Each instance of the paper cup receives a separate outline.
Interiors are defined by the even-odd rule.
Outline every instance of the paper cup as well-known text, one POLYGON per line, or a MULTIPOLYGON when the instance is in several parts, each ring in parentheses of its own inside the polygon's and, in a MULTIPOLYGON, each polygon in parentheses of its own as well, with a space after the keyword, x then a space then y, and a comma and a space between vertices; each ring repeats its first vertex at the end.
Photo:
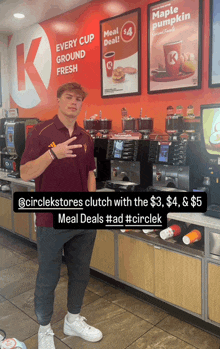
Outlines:
POLYGON ((192 230, 191 232, 184 236, 182 240, 184 244, 188 245, 201 240, 202 236, 200 231, 195 229, 196 230, 192 230))
POLYGON ((104 54, 105 63, 106 69, 107 77, 111 77, 113 72, 114 66, 115 52, 113 51, 109 52, 108 52, 104 54))
POLYGON ((163 46, 165 58, 165 64, 167 73, 171 76, 176 76, 179 74, 181 62, 180 59, 181 55, 181 51, 182 41, 176 41, 178 42, 174 42, 168 43, 164 45, 163 46))

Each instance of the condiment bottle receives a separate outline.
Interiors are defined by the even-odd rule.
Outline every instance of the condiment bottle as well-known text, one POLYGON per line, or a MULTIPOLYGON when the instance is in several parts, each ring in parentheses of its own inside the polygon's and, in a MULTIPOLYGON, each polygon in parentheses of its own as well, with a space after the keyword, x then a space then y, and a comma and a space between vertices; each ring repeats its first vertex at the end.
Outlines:
POLYGON ((174 114, 174 108, 172 106, 168 106, 167 109, 167 118, 171 118, 174 114))
POLYGON ((187 118, 195 118, 194 111, 194 107, 191 105, 189 105, 187 109, 187 118))
POLYGON ((176 110, 176 114, 179 116, 183 116, 183 108, 180 104, 179 106, 177 106, 176 110))

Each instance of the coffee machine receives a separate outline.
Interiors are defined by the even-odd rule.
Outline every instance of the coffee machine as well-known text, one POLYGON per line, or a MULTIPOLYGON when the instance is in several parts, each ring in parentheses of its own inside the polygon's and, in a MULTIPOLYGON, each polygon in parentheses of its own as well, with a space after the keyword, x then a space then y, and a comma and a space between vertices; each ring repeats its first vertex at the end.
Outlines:
POLYGON ((4 169, 11 172, 7 176, 12 177, 19 178, 20 176, 19 170, 20 166, 20 161, 25 148, 25 143, 28 133, 31 129, 33 127, 40 121, 35 118, 7 118, 4 124, 5 134, 5 140, 6 144, 7 154, 3 159, 3 165, 4 169))
POLYGON ((176 141, 150 141, 149 154, 148 160, 153 164, 153 180, 152 187, 149 188, 150 191, 192 191, 202 186, 203 178, 200 168, 199 160, 200 148, 200 142, 193 141, 189 141, 186 139, 180 139, 176 141))
POLYGON ((111 175, 110 176, 111 168, 110 160, 106 158, 107 154, 108 140, 107 138, 95 138, 94 143, 94 155, 96 163, 96 181, 97 189, 101 189, 104 185, 105 181, 110 179, 111 175))
POLYGON ((91 117, 88 119, 87 119, 85 114, 85 118, 83 121, 85 130, 90 133, 90 134, 93 139, 98 138, 108 138, 109 132, 111 131, 112 127, 112 120, 106 118, 102 118, 102 114, 101 109, 99 113, 99 119, 95 119, 98 115, 96 114, 91 117))
POLYGON ((145 190, 148 186, 152 184, 152 167, 147 160, 148 158, 149 142, 139 139, 121 138, 116 136, 108 140, 106 159, 110 161, 111 176, 110 180, 106 180, 106 187, 112 189, 116 191, 136 191, 145 190))

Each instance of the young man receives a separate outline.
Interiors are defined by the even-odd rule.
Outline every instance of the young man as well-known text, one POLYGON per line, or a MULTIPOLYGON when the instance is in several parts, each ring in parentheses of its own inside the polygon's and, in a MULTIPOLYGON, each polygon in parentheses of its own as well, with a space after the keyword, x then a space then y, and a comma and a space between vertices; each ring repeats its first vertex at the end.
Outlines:
MULTIPOLYGON (((95 167, 93 142, 90 136, 78 125, 76 121, 81 109, 86 93, 78 83, 68 83, 58 88, 57 95, 59 108, 58 113, 54 118, 38 124, 27 137, 26 147, 21 160, 20 173, 23 180, 28 181, 35 178, 36 192, 92 192, 96 190, 96 182, 94 174, 95 167)), ((54 292, 59 280, 63 247, 67 266, 69 279, 68 284, 68 312, 64 321, 64 331, 65 335, 79 336, 86 340, 93 342, 101 340, 102 332, 86 324, 85 318, 79 315, 81 308, 85 291, 89 280, 89 267, 96 234, 96 230, 54 230, 52 213, 37 213, 36 216, 39 269, 37 277, 35 295, 35 311, 40 326, 38 334, 38 349, 55 349, 52 329, 50 323, 53 311, 54 292)))

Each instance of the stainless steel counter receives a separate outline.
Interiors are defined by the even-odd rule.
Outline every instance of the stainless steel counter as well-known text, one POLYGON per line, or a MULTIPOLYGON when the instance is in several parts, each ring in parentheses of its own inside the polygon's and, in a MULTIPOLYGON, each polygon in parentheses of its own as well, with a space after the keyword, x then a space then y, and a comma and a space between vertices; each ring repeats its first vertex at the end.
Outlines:
POLYGON ((0 170, 0 180, 3 180, 16 184, 26 187, 35 188, 35 183, 33 182, 28 181, 28 182, 23 181, 21 178, 17 178, 9 177, 7 176, 9 172, 7 172, 0 170))

